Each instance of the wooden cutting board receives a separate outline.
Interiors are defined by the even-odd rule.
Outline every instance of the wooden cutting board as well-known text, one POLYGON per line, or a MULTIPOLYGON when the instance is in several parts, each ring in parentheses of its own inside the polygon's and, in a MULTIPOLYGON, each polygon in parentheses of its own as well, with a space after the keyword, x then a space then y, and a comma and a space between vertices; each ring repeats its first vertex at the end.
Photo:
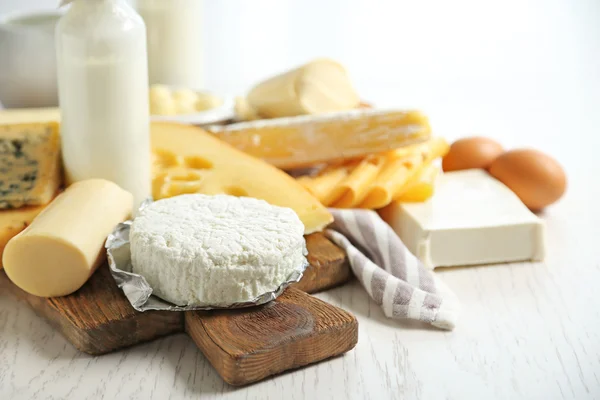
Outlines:
POLYGON ((68 296, 47 299, 30 295, 11 283, 4 272, 0 270, 0 288, 27 302, 35 312, 54 326, 79 350, 95 356, 174 333, 187 332, 224 380, 233 385, 244 385, 284 371, 317 362, 343 353, 353 348, 358 340, 358 326, 354 316, 307 294, 319 291, 342 283, 350 278, 350 271, 344 252, 321 234, 313 234, 306 237, 310 264, 302 280, 287 290, 276 300, 265 305, 241 310, 198 312, 135 311, 115 283, 106 264, 102 266, 80 290, 68 296))

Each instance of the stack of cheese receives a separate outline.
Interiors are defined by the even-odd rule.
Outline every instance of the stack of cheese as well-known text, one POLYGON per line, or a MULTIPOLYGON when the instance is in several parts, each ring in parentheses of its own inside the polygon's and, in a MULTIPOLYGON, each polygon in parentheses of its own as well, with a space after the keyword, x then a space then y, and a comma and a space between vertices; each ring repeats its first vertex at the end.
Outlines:
POLYGON ((442 139, 432 139, 423 144, 417 144, 430 138, 430 129, 427 118, 417 111, 360 109, 361 103, 344 68, 335 61, 320 59, 274 77, 255 86, 243 101, 238 101, 238 113, 242 119, 251 121, 210 129, 220 139, 243 151, 282 169, 289 170, 323 164, 330 165, 316 177, 303 177, 298 181, 326 206, 343 207, 381 208, 397 198, 406 201, 423 201, 431 196, 437 169, 433 164, 434 159, 443 156, 449 148, 442 139))
POLYGON ((56 121, 47 123, 15 124, 0 124, 0 257, 9 240, 28 226, 52 199, 57 193, 62 182, 59 129, 56 121))
MULTIPOLYGON (((63 182, 59 127, 56 121, 26 123, 4 123, 0 117, 0 261, 8 276, 18 287, 31 294, 47 297, 70 294, 82 286, 104 259, 104 240, 116 224, 131 214, 132 196, 111 182, 100 180, 83 181, 73 185, 59 195, 63 182)), ((42 121, 50 116, 46 113, 18 113, 8 113, 8 119, 29 118, 42 121)))
POLYGON ((428 139, 430 134, 428 119, 418 111, 392 110, 375 110, 361 102, 343 66, 333 60, 318 59, 273 77, 255 86, 243 100, 238 99, 237 108, 238 119, 248 121, 224 126, 211 127, 210 131, 229 144, 249 154, 262 159, 279 168, 288 170, 296 168, 357 158, 402 147, 428 139))
MULTIPOLYGON (((305 234, 321 230, 331 222, 332 217, 324 206, 331 204, 322 198, 334 195, 312 190, 305 180, 297 182, 283 171, 325 163, 350 163, 342 167, 346 172, 362 158, 366 160, 377 159, 381 186, 386 192, 383 197, 397 198, 403 173, 415 189, 406 195, 423 197, 435 171, 422 167, 445 152, 445 142, 434 140, 407 153, 397 149, 428 140, 431 132, 427 118, 418 111, 358 109, 360 101, 350 84, 346 71, 339 64, 329 60, 316 60, 301 67, 274 77, 261 83, 251 90, 244 105, 249 121, 210 128, 210 135, 200 129, 181 125, 158 123, 152 124, 152 143, 154 152, 153 197, 159 199, 193 193, 247 196, 262 199, 274 205, 289 207, 296 211, 305 226, 305 234)), ((380 194, 375 194, 367 200, 384 205, 390 201, 376 198, 380 194)), ((368 193, 360 192, 351 204, 362 202, 368 193)), ((365 181, 364 189, 371 183, 365 181)))
POLYGON ((342 114, 328 114, 312 117, 292 117, 283 125, 278 119, 238 124, 213 129, 214 138, 197 128, 170 124, 152 124, 152 139, 155 153, 154 166, 153 197, 157 199, 188 193, 218 194, 223 193, 261 198, 275 205, 286 206, 301 203, 302 207, 293 207, 305 223, 308 233, 322 229, 332 219, 315 218, 322 223, 317 224, 308 216, 314 214, 324 206, 380 208, 402 195, 418 200, 429 198, 436 171, 431 165, 433 160, 444 155, 448 146, 442 139, 432 139, 423 144, 413 145, 429 138, 430 130, 426 118, 418 112, 408 111, 383 112, 368 110, 342 114), (303 178, 297 183, 281 170, 317 165, 323 163, 337 163, 315 178, 303 178), (260 162, 258 157, 272 165, 260 162))
MULTIPOLYGON (((22 289, 34 295, 49 297, 66 295, 79 289, 104 260, 104 241, 115 225, 131 214, 132 196, 111 182, 96 179, 78 182, 70 186, 46 207, 62 185, 60 139, 56 121, 30 124, 10 123, 0 125, 0 207, 0 222, 4 267, 9 278, 22 289)), ((157 123, 152 125, 152 144, 154 156, 154 194, 156 199, 187 193, 226 194, 251 197, 266 200, 269 204, 291 208, 302 222, 301 230, 307 233, 321 230, 332 221, 332 216, 323 205, 286 173, 275 167, 235 149, 199 128, 179 124, 157 123)), ((27 118, 38 118, 29 113, 27 118)))
POLYGON ((305 176, 298 178, 299 182, 318 198, 324 205, 339 208, 362 208, 377 209, 385 206, 394 200, 411 202, 416 201, 424 201, 433 195, 434 182, 439 170, 438 166, 434 164, 434 160, 445 155, 450 147, 442 138, 433 138, 424 143, 368 156, 360 159, 328 166, 315 176, 305 176))
MULTIPOLYGON (((345 71, 337 63, 322 61, 279 76, 258 86, 248 97, 256 113, 269 119, 239 123, 215 128, 210 133, 192 126, 166 123, 152 123, 151 130, 153 161, 152 193, 155 200, 191 193, 245 196, 264 200, 272 205, 291 208, 303 222, 305 234, 323 230, 333 219, 325 205, 380 207, 400 195, 424 198, 434 172, 429 166, 432 160, 443 153, 445 143, 430 139, 430 128, 426 117, 417 111, 356 109, 360 101, 349 84, 345 71), (298 181, 283 171, 322 163, 332 164, 314 184, 307 178, 298 181)), ((24 229, 54 196, 62 183, 57 111, 0 112, 0 149, 3 153, 0 166, 0 210, 1 248, 12 237, 24 229), (25 206, 33 208, 5 210, 25 206)), ((31 293, 44 296, 64 295, 80 287, 102 259, 98 255, 108 231, 131 211, 126 195, 104 181, 70 188, 49 207, 35 228, 12 240, 8 246, 17 249, 42 237, 54 238, 43 252, 50 253, 57 249, 54 259, 72 255, 74 260, 60 270, 72 268, 69 276, 78 278, 51 287, 43 282, 27 283, 32 273, 21 274, 7 265, 11 279, 31 293), (120 201, 112 206, 110 215, 94 212, 92 198, 104 199, 109 192, 120 201), (69 232, 82 232, 81 225, 73 226, 78 221, 90 222, 89 231, 74 238, 69 232), (78 202, 85 202, 89 207, 74 206, 78 202)), ((16 249, 9 258, 17 265, 34 265, 38 259, 22 260, 16 249)), ((36 276, 48 278, 57 264, 42 262, 32 268, 49 268, 36 276)), ((183 92, 177 95, 185 102, 197 105, 198 99, 183 92)))

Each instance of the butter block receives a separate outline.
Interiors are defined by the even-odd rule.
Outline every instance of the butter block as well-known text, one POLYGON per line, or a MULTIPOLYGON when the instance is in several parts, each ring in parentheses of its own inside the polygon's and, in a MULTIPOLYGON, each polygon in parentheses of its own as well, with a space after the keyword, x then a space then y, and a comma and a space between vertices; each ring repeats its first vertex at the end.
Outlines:
POLYGON ((382 218, 389 223, 410 250, 429 268, 535 260, 542 260, 545 252, 543 222, 525 206, 511 190, 483 170, 474 169, 447 173, 441 175, 433 197, 422 203, 403 203, 395 201, 379 212, 382 218))
POLYGON ((31 205, 43 205, 50 202, 62 182, 59 127, 57 122, 49 122, 47 123, 36 123, 0 125, 0 209, 15 208, 31 205))

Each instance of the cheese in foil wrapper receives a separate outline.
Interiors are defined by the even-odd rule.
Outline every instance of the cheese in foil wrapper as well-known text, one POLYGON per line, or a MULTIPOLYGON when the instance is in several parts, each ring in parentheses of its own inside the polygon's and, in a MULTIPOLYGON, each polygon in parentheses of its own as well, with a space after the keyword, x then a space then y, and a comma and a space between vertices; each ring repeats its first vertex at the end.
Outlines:
MULTIPOLYGON (((308 266, 308 261, 290 274, 286 280, 274 291, 265 293, 247 302, 230 304, 218 304, 198 306, 191 305, 187 306, 181 306, 175 305, 152 294, 153 290, 143 276, 133 273, 132 269, 129 236, 132 221, 126 221, 119 224, 108 237, 105 246, 111 274, 118 286, 123 292, 135 310, 142 312, 152 310, 175 311, 182 311, 244 308, 264 304, 274 300, 291 284, 299 282, 308 266)), ((150 198, 140 205, 140 211, 153 202, 150 198)))

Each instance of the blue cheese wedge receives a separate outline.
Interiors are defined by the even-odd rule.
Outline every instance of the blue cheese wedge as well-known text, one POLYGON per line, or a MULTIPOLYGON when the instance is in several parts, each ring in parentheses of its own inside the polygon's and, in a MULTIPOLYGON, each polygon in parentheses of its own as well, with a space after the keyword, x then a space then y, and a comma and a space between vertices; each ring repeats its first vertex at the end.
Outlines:
POLYGON ((526 207, 510 189, 484 171, 476 169, 445 173, 439 179, 434 196, 424 203, 403 203, 395 202, 380 211, 382 218, 391 225, 410 251, 414 254, 428 267, 457 266, 535 260, 542 260, 545 252, 544 243, 544 226, 542 221, 526 207))
POLYGON ((61 184, 61 164, 59 127, 57 122, 50 122, 46 123, 0 125, 0 209, 16 208, 31 205, 43 205, 50 202, 61 184))

